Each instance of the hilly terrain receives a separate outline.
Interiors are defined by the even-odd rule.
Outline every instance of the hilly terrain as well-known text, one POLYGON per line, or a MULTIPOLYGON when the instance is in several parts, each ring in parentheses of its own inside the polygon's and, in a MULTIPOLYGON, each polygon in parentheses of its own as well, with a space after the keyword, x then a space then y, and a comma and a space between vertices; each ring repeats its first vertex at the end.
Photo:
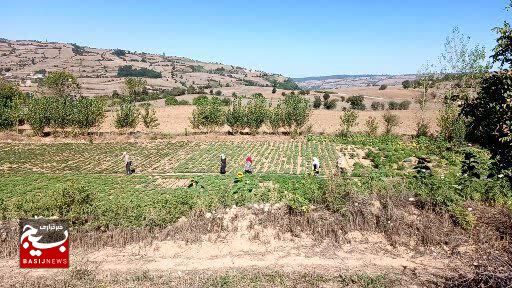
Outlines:
POLYGON ((292 81, 281 75, 252 70, 236 66, 202 62, 182 57, 151 54, 140 52, 134 52, 118 49, 103 49, 80 46, 75 44, 22 40, 8 40, 0 37, 0 77, 19 83, 23 91, 36 91, 39 81, 49 72, 59 70, 66 70, 77 76, 81 86, 81 91, 84 96, 111 95, 114 90, 121 92, 123 88, 123 78, 128 76, 145 77, 151 90, 163 90, 175 87, 191 87, 210 89, 221 87, 256 86, 261 87, 270 87, 275 86, 281 89, 294 89, 298 88, 292 81))
POLYGON ((358 87, 379 86, 384 84, 390 86, 397 85, 401 85, 402 82, 406 80, 412 80, 416 79, 416 75, 411 74, 403 75, 377 75, 366 74, 362 75, 340 75, 322 76, 298 78, 292 78, 302 89, 308 89, 312 90, 319 89, 335 89, 351 87, 358 87))

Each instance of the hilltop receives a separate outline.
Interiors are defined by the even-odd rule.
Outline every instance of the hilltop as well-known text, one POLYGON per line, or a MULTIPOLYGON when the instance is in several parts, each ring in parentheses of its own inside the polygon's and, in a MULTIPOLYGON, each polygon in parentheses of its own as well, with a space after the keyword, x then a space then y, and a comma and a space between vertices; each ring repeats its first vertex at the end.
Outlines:
POLYGON ((151 54, 140 52, 135 52, 119 49, 104 49, 94 48, 68 43, 48 42, 25 40, 11 40, 0 38, 0 75, 9 80, 18 82, 24 91, 35 91, 40 80, 49 72, 59 70, 66 70, 77 76, 82 88, 82 94, 86 96, 109 95, 115 90, 120 92, 123 88, 123 78, 129 76, 141 76, 146 78, 151 90, 159 90, 193 86, 208 88, 250 86, 267 87, 276 86, 281 89, 298 89, 295 83, 281 75, 252 70, 238 66, 215 63, 208 63, 182 57, 151 54))

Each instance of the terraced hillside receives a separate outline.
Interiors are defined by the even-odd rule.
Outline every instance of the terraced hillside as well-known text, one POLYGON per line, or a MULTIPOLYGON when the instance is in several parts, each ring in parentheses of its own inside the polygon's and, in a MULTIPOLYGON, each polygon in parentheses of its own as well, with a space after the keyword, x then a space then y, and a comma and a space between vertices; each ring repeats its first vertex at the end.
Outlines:
POLYGON ((35 91, 38 83, 47 71, 66 70, 79 77, 83 95, 110 95, 115 90, 121 92, 123 88, 123 78, 118 76, 119 67, 129 66, 133 69, 149 69, 161 73, 161 77, 147 78, 149 87, 154 90, 159 89, 168 89, 193 85, 198 86, 208 86, 213 88, 231 86, 256 86, 269 87, 276 83, 281 83, 288 79, 280 75, 251 70, 241 67, 216 63, 207 63, 181 57, 159 55, 127 51, 119 49, 102 49, 86 47, 73 44, 49 42, 0 39, 0 76, 19 83, 25 91, 35 91))

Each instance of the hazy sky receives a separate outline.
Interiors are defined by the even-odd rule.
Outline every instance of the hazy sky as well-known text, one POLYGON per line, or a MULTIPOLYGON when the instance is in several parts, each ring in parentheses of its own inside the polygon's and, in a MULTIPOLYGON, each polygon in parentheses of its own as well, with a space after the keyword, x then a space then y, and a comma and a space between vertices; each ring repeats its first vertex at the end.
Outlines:
POLYGON ((278 1, 222 1, 142 1, 30 1, 1 1, 0 38, 42 40, 74 43, 99 48, 120 48, 133 51, 182 56, 205 61, 218 62, 278 73, 294 77, 340 74, 416 73, 424 61, 436 59, 442 49, 445 38, 456 25, 476 43, 482 44, 490 51, 494 44, 496 35, 490 30, 512 15, 505 11, 506 0, 442 0, 330 1, 278 1))

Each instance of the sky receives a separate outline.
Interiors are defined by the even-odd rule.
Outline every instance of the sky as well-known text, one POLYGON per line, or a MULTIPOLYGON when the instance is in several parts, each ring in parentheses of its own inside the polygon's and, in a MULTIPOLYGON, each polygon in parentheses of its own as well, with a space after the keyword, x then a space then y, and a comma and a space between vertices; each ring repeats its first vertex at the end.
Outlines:
POLYGON ((35 40, 73 43, 98 48, 118 48, 133 51, 189 57, 197 60, 235 65, 295 77, 343 74, 401 74, 416 73, 424 62, 436 60, 442 51, 445 39, 456 25, 466 35, 471 36, 471 43, 484 45, 489 52, 495 45, 496 34, 490 30, 512 17, 512 12, 504 11, 508 0, 410 0, 304 1, 300 0, 248 1, 244 0, 230 1, 221 0, 209 1, 152 1, 148 0, 100 1, 93 0, 83 1, 37 1, 26 0, 22 1, 1 1, 0 37, 15 40, 35 40))

